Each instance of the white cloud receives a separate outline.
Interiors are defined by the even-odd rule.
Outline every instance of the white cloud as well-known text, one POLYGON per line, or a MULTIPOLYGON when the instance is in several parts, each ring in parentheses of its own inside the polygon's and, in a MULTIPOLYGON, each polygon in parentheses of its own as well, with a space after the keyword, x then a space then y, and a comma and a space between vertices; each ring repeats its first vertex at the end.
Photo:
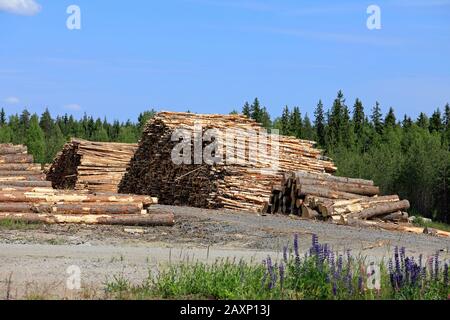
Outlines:
POLYGON ((64 108, 68 110, 75 111, 80 111, 82 109, 80 105, 78 104, 67 104, 69 105, 65 105, 64 108))
POLYGON ((0 11, 3 11, 15 14, 22 15, 30 16, 35 15, 40 12, 41 8, 41 5, 39 4, 34 0, 0 0, 0 11))
POLYGON ((9 97, 5 99, 4 102, 11 105, 18 104, 20 101, 20 99, 16 97, 9 97))

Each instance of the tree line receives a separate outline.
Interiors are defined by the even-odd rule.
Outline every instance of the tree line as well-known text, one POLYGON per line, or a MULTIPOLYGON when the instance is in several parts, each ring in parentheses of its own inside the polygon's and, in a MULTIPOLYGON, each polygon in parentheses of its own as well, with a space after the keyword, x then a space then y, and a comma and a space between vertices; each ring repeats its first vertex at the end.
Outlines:
POLYGON ((58 152, 62 149, 63 145, 73 137, 94 141, 133 143, 137 142, 141 135, 145 123, 156 113, 153 109, 140 114, 136 123, 129 121, 124 122, 114 121, 111 123, 104 119, 95 119, 91 116, 84 115, 80 120, 76 119, 71 115, 57 116, 54 120, 47 108, 41 116, 36 114, 32 114, 26 109, 19 114, 14 114, 7 117, 3 108, 0 110, 0 143, 4 143, 23 144, 27 146, 30 154, 34 156, 36 162, 41 163, 50 163, 58 152))
POLYGON ((322 101, 318 101, 312 121, 307 113, 303 116, 299 107, 285 107, 281 116, 271 121, 266 109, 261 107, 258 98, 250 105, 246 103, 243 108, 243 113, 262 123, 265 127, 278 129, 281 134, 294 136, 301 139, 313 140, 334 160, 338 167, 338 175, 357 178, 372 179, 381 189, 384 194, 397 194, 411 202, 412 208, 410 212, 445 222, 450 223, 450 188, 450 104, 445 105, 442 109, 436 109, 430 117, 421 112, 416 120, 406 115, 400 120, 391 107, 384 116, 377 101, 367 115, 362 101, 358 98, 349 108, 343 93, 339 91, 330 108, 326 109, 322 101))
MULTIPOLYGON (((450 223, 450 188, 450 108, 449 103, 441 109, 436 109, 430 117, 422 112, 416 120, 406 115, 400 120, 391 107, 384 116, 378 101, 372 108, 365 108, 362 101, 358 99, 349 107, 343 94, 340 90, 330 107, 326 108, 323 102, 319 101, 311 118, 307 113, 303 115, 299 107, 284 107, 281 117, 272 119, 266 107, 262 106, 257 97, 251 104, 246 101, 241 112, 259 122, 268 129, 278 129, 281 134, 293 136, 298 138, 317 141, 319 147, 334 160, 338 167, 337 175, 374 180, 384 194, 398 194, 403 198, 410 200, 412 207, 411 211, 431 218, 450 223), (364 112, 371 109, 369 115, 364 112)), ((47 109, 42 115, 30 114, 26 109, 20 114, 14 114, 7 117, 2 108, 0 114, 0 143, 26 144, 38 163, 49 163, 68 140, 72 137, 95 141, 134 143, 139 140, 145 123, 156 113, 153 109, 140 114, 136 122, 129 121, 123 122, 115 121, 111 123, 106 120, 85 115, 79 120, 70 115, 58 116, 54 119, 47 109)))

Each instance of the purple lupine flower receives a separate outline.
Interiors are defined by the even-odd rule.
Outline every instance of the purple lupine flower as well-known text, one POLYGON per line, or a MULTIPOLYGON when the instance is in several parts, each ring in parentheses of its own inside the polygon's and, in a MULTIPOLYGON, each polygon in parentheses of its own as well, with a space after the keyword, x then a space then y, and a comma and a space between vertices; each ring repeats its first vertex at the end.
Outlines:
POLYGON ((435 280, 438 280, 439 274, 439 251, 437 251, 435 255, 434 268, 434 274, 435 280))
POLYGON ((447 263, 445 263, 444 268, 444 272, 443 276, 444 280, 444 286, 447 287, 448 287, 449 283, 449 267, 447 263))
POLYGON ((288 260, 288 248, 286 245, 283 249, 283 259, 287 264, 288 260))
POLYGON ((270 257, 268 257, 267 262, 267 271, 269 279, 269 282, 268 287, 270 291, 272 289, 274 285, 273 276, 273 268, 272 261, 270 257))
POLYGON ((332 291, 334 296, 337 296, 337 285, 335 280, 333 283, 332 291))
POLYGON ((343 259, 342 255, 339 255, 337 266, 337 277, 339 278, 342 272, 343 266, 343 259))
POLYGON ((430 276, 433 280, 434 276, 434 257, 432 256, 430 257, 429 257, 428 261, 428 265, 430 272, 430 276))
POLYGON ((281 263, 279 267, 280 281, 280 287, 283 288, 285 277, 285 268, 283 263, 281 263))
POLYGON ((401 269, 400 268, 399 250, 399 248, 397 247, 395 247, 394 257, 395 261, 395 265, 396 273, 399 273, 401 269))
POLYGON ((422 268, 423 266, 423 256, 421 253, 419 256, 419 267, 422 268))
POLYGON ((363 293, 364 290, 363 285, 363 276, 360 274, 358 278, 358 287, 359 293, 363 293))
POLYGON ((299 251, 298 234, 295 234, 294 239, 294 252, 297 259, 299 256, 299 251))

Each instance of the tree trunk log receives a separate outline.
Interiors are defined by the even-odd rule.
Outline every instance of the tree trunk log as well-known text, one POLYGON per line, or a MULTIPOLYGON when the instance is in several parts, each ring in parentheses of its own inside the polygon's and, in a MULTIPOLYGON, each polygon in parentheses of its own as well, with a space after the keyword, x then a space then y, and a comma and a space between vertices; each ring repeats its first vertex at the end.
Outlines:
POLYGON ((76 224, 99 225, 112 225, 135 226, 173 226, 175 222, 173 213, 160 211, 159 213, 131 215, 109 215, 105 214, 101 215, 71 215, 23 213, 0 213, 0 221, 3 220, 31 223, 60 224, 76 224))
POLYGON ((369 219, 386 214, 388 214, 399 211, 403 211, 409 209, 410 205, 409 201, 405 200, 401 201, 389 203, 386 203, 380 204, 372 208, 369 208, 350 216, 357 218, 362 219, 369 219))

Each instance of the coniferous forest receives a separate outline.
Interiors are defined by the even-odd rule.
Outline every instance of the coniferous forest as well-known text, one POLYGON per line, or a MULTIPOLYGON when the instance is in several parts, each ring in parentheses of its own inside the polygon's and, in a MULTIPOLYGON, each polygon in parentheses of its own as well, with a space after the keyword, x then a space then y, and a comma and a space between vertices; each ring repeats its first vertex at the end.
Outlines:
MULTIPOLYGON (((282 134, 294 136, 298 138, 317 141, 318 145, 335 161, 339 169, 337 174, 345 176, 372 179, 382 188, 382 192, 388 194, 398 194, 403 198, 409 199, 412 206, 411 213, 448 223, 450 223, 449 201, 450 197, 450 104, 437 108, 430 116, 422 112, 415 120, 407 115, 398 116, 392 108, 384 115, 378 103, 368 106, 358 99, 352 103, 348 103, 340 90, 335 99, 328 108, 322 100, 318 102, 313 115, 303 114, 299 107, 284 107, 281 116, 275 119, 271 118, 266 108, 261 105, 258 99, 243 106, 242 113, 262 123, 265 127, 278 129, 282 134)), ((125 142, 129 143, 138 142, 144 125, 155 113, 154 109, 140 114, 136 122, 110 122, 106 119, 96 119, 85 114, 80 120, 70 115, 58 116, 54 119, 47 109, 42 115, 30 114, 26 109, 20 114, 7 115, 1 108, 0 117, 0 143, 26 144, 38 163, 49 163, 69 138, 74 137, 95 141, 125 142)))

